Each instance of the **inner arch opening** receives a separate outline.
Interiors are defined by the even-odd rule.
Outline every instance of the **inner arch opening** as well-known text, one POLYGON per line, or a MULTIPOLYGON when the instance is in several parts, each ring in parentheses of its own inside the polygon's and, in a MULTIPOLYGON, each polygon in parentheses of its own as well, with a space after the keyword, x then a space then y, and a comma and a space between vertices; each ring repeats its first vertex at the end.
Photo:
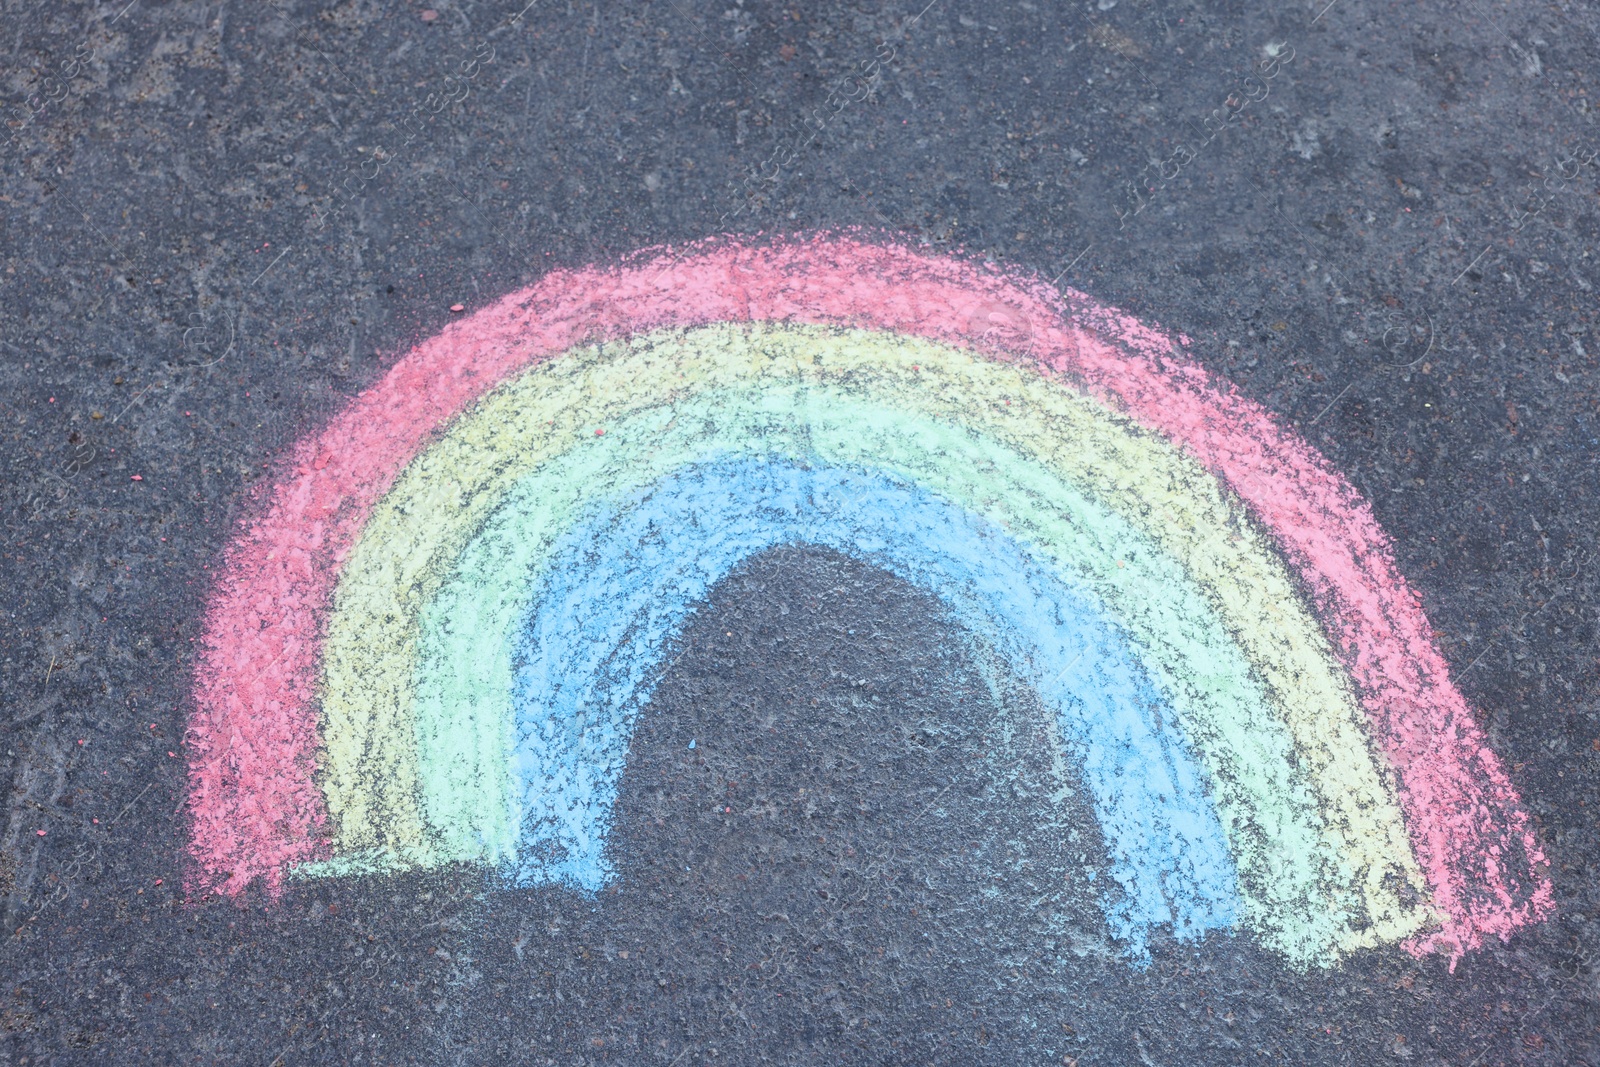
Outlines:
POLYGON ((606 978, 581 987, 511 980, 547 1031, 603 1035, 653 1051, 659 1038, 681 1041, 685 1027, 741 1062, 834 1054, 849 1062, 893 1036, 896 1062, 1018 1063, 1060 1039, 1064 989, 1082 988, 1086 973, 1127 973, 1101 912, 1096 884, 1108 862, 1081 777, 1046 745, 1056 718, 979 636, 959 625, 937 599, 883 570, 825 547, 786 545, 753 555, 717 584, 668 645, 665 670, 632 735, 606 850, 620 876, 586 904, 567 891, 507 895, 499 904, 531 938, 516 964, 534 973, 585 945, 587 967, 606 978))

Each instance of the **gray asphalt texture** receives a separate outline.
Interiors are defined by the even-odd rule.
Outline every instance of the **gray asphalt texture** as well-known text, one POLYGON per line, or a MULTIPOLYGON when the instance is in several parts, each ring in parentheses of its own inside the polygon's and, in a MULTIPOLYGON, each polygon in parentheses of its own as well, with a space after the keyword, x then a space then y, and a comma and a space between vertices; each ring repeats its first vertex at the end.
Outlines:
POLYGON ((0 797, 0 1063, 389 1064, 1600 1064, 1595 788, 1600 772, 1596 566, 1600 134, 1593 86, 1600 16, 1571 3, 1183 3, 936 0, 931 4, 671 0, 633 3, 118 3, 5 3, 0 30, 0 210, 0 797), (1331 972, 1294 973, 1238 936, 1157 945, 1141 971, 1109 944, 1082 874, 1100 846, 1088 811, 1048 804, 1039 706, 1003 666, 914 589, 860 563, 801 547, 752 559, 694 618, 635 740, 617 814, 618 886, 592 900, 561 890, 511 892, 473 869, 305 885, 276 902, 184 904, 184 722, 209 567, 282 451, 448 319, 544 274, 720 232, 790 232, 847 227, 1034 271, 1194 338, 1196 357, 1308 436, 1371 500, 1465 690, 1535 817, 1556 886, 1556 916, 1460 962, 1372 951, 1331 972), (1290 58, 1218 136, 1204 125, 1273 50, 1290 58), (888 50, 866 97, 838 107, 838 86, 888 50), (798 157, 774 176, 762 163, 787 147, 798 157))

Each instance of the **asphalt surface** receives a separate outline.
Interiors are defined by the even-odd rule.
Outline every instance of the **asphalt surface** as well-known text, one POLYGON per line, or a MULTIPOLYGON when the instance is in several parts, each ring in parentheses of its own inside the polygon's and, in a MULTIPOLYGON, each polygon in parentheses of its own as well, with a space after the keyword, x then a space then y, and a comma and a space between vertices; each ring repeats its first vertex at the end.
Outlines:
POLYGON ((0 520, 0 796, 0 1063, 557 1063, 1600 1064, 1593 789, 1600 772, 1596 557, 1600 135, 1593 82, 1600 17, 1578 4, 1176 4, 935 1, 932 5, 711 3, 162 4, 130 4, 6 4, 0 35, 8 142, 0 153, 0 520), (624 776, 615 847, 635 873, 593 901, 563 890, 508 892, 474 869, 308 884, 277 900, 184 904, 184 722, 210 566, 282 450, 451 318, 560 267, 613 262, 639 249, 720 234, 849 228, 1036 272, 1193 338, 1195 357, 1306 435, 1372 502, 1466 692, 1535 818, 1557 892, 1555 917, 1459 962, 1374 950, 1331 972, 1297 973, 1232 936, 1157 945, 1145 970, 1118 955, 1076 870, 1094 863, 1090 815, 1043 805, 1049 769, 1019 738, 1047 727, 1031 694, 929 600, 894 577, 820 550, 775 550, 724 582, 682 635, 624 776), (1213 138, 1204 121, 1274 55, 1270 91, 1213 138), (877 55, 872 91, 837 108, 828 93, 877 55), (750 179, 784 145, 795 161, 750 179))

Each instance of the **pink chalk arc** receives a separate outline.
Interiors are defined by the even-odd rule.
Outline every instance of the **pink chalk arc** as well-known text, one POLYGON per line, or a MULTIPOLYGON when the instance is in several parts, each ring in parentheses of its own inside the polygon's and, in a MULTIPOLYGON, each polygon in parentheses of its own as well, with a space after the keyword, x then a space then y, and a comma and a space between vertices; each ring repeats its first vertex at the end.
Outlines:
POLYGON ((582 342, 620 340, 652 329, 774 320, 890 331, 981 351, 989 358, 1033 365, 1045 376, 1064 376, 1132 420, 1186 450, 1238 495, 1300 575, 1367 713, 1372 739, 1395 775, 1408 832, 1444 925, 1407 946, 1417 953, 1442 949, 1453 957, 1546 916, 1553 906, 1545 858, 1514 788, 1456 686, 1415 596, 1397 567, 1391 543, 1360 494, 1309 445, 1281 427, 1264 408, 1219 385, 1170 338, 1084 295, 988 267, 849 236, 819 235, 754 243, 726 240, 639 257, 620 267, 559 271, 446 328, 405 355, 383 378, 290 452, 282 475, 225 552, 207 615, 189 738, 194 889, 238 893, 257 878, 274 888, 289 865, 326 857, 326 810, 314 779, 319 741, 315 685, 321 637, 342 564, 377 501, 433 436, 497 384, 582 342))

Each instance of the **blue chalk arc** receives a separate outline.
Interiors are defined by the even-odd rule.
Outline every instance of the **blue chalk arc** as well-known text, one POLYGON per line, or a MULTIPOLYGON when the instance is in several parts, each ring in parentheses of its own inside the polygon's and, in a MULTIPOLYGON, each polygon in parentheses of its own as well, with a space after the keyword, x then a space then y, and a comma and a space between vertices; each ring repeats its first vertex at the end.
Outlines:
POLYGON ((511 753, 513 816, 522 833, 507 868, 522 885, 562 883, 593 892, 617 877, 605 846, 634 721, 649 699, 670 639, 722 578, 751 555, 782 544, 816 544, 875 564, 940 598, 962 624, 985 635, 1058 717, 1070 757, 1082 770, 1110 856, 1113 890, 1101 895, 1111 931, 1141 954, 1151 927, 1168 924, 1185 939, 1236 925, 1240 908, 1236 871, 1202 771, 1167 699, 1143 667, 1131 642, 1093 597, 1032 562, 1027 551, 994 523, 883 473, 747 456, 686 467, 628 496, 594 508, 564 533, 541 573, 511 654, 515 667, 511 753))

